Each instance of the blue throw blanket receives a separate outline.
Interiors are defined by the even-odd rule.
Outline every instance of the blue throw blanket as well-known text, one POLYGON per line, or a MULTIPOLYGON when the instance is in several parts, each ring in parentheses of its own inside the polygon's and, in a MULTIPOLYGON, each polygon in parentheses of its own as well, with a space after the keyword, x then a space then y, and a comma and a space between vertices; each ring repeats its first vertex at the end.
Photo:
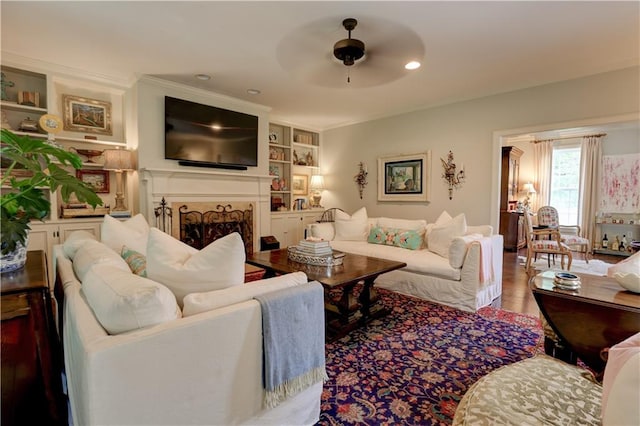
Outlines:
POLYGON ((325 364, 324 290, 320 283, 312 282, 254 297, 261 305, 263 328, 265 406, 272 409, 282 401, 298 393, 313 384, 327 379, 325 364))

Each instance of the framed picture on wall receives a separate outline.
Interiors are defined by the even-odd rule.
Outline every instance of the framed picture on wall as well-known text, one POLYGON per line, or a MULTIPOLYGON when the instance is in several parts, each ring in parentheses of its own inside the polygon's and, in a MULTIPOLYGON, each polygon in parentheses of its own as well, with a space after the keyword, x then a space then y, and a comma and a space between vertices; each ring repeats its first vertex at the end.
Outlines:
POLYGON ((431 171, 431 151, 424 153, 402 156, 384 157, 378 159, 378 200, 383 201, 405 201, 424 202, 429 201, 429 181, 428 176, 431 171))
POLYGON ((111 103, 104 101, 64 94, 62 95, 63 105, 63 116, 64 130, 80 132, 84 132, 95 133, 105 135, 112 135, 111 108, 111 103))
POLYGON ((88 185, 97 193, 109 193, 109 171, 105 170, 77 170, 76 173, 77 178, 88 185))
POLYGON ((308 175, 293 175, 291 187, 294 195, 304 195, 308 194, 308 175))

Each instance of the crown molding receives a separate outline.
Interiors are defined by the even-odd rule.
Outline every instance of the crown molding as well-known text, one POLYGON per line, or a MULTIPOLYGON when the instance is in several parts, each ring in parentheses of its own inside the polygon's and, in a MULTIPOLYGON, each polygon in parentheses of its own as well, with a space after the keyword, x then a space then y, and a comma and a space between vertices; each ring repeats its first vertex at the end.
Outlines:
POLYGON ((177 90, 198 96, 204 96, 215 99, 221 102, 229 102, 243 107, 265 112, 270 112, 272 108, 268 106, 251 102, 203 89, 198 88, 167 80, 150 75, 145 74, 138 77, 138 83, 142 82, 169 89, 177 90))
POLYGON ((63 76, 86 80, 109 86, 116 86, 123 89, 127 89, 133 86, 135 82, 135 75, 128 78, 112 76, 104 74, 90 72, 62 65, 26 57, 9 52, 2 51, 2 65, 20 68, 24 68, 45 74, 58 74, 63 76))

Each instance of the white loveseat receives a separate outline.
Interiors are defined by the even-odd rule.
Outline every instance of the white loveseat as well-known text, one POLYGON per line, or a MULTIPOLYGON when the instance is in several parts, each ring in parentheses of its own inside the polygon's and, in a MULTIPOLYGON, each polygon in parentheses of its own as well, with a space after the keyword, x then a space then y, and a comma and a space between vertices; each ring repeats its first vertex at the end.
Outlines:
POLYGON ((308 225, 308 233, 311 237, 329 240, 333 249, 349 253, 388 259, 408 263, 405 268, 380 275, 375 282, 376 287, 387 289, 443 304, 467 311, 473 311, 491 304, 501 297, 502 284, 503 236, 494 233, 491 226, 467 226, 464 214, 452 218, 445 211, 435 223, 429 224, 423 220, 411 220, 388 218, 367 218, 366 209, 362 208, 350 216, 337 210, 334 221, 308 225), (413 247, 410 240, 412 236, 416 238, 413 247), (372 242, 377 237, 377 244, 372 242))
MULTIPOLYGON (((181 310, 171 291, 161 285, 134 274, 117 253, 98 241, 83 242, 84 236, 76 238, 72 236, 63 245, 54 247, 58 289, 64 289, 62 333, 68 393, 74 425, 152 425, 313 424, 319 419, 322 378, 272 408, 266 408, 263 384, 263 337, 261 305, 254 297, 277 290, 307 284, 306 274, 296 273, 218 290, 187 295, 181 310), (133 295, 122 284, 135 278, 144 289, 133 295), (95 282, 110 282, 111 287, 96 287, 95 282)), ((324 344, 316 355, 324 360, 324 344)), ((317 301, 322 312, 323 301, 320 296, 317 301)))

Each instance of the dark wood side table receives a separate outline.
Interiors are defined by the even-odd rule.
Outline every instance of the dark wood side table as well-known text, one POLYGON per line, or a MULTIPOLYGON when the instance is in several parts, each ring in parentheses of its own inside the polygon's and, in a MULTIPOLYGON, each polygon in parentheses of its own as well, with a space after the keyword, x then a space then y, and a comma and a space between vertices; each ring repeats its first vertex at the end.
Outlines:
MULTIPOLYGON (((20 340, 32 338, 35 342, 36 358, 41 375, 50 423, 63 425, 67 423, 67 412, 65 400, 62 392, 61 371, 61 353, 54 322, 50 289, 48 283, 46 257, 43 251, 30 251, 27 255, 25 267, 17 271, 1 274, 2 322, 23 316, 27 318, 30 336, 19 336, 20 340)), ((5 402, 5 389, 3 389, 3 406, 5 402)), ((3 370, 13 367, 2 365, 3 370)), ((3 355, 3 364, 6 359, 3 355)))
POLYGON ((542 314, 558 337, 575 356, 569 357, 574 360, 576 356, 596 372, 603 372, 606 363, 600 356, 601 350, 612 346, 640 331, 640 295, 627 291, 613 279, 608 277, 583 274, 577 274, 581 280, 581 287, 576 290, 563 290, 554 286, 554 271, 547 271, 532 277, 529 284, 542 314))

